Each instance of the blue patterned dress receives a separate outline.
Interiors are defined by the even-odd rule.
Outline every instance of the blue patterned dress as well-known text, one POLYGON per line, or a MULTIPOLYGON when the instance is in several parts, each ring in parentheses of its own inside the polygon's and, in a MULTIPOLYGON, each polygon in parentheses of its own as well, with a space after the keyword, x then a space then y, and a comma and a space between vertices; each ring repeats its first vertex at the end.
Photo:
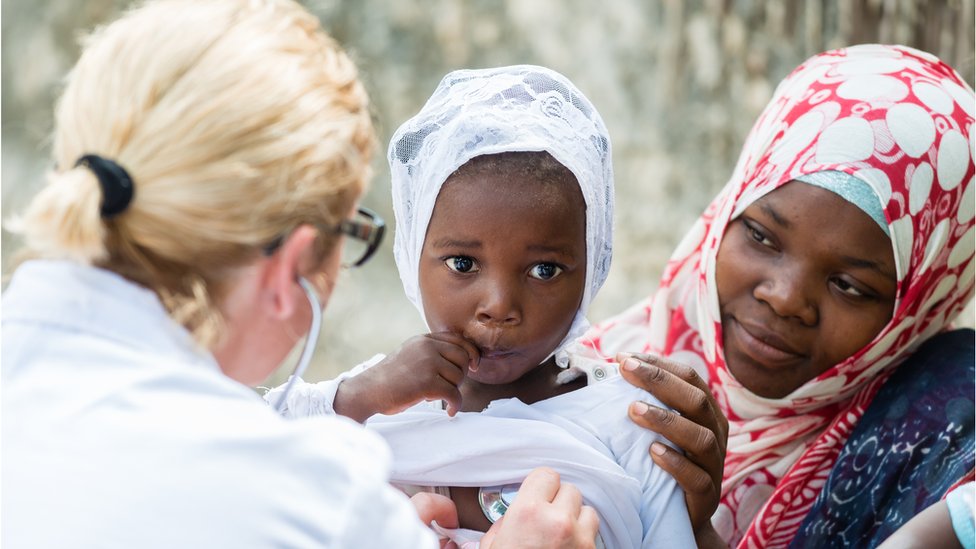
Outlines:
POLYGON ((845 445, 824 487, 790 547, 875 547, 916 514, 942 497, 948 488, 973 469, 976 450, 974 443, 974 394, 976 390, 976 332, 965 329, 940 334, 928 341, 894 373, 879 391, 845 445))

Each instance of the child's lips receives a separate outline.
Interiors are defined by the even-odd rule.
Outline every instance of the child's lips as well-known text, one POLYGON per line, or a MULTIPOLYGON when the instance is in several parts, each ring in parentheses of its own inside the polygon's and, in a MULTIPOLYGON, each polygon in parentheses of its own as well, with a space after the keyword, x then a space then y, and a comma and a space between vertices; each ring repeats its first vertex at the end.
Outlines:
POLYGON ((508 349, 488 348, 479 347, 481 355, 481 360, 497 360, 506 359, 516 355, 517 353, 508 349))

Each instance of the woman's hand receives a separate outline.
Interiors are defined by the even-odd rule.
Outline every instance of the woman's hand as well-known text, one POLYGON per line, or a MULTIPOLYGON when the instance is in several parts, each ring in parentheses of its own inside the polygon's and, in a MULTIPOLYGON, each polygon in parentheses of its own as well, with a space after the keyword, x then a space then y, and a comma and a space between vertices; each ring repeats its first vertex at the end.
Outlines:
POLYGON ((478 349, 472 343, 453 333, 442 332, 413 337, 405 342, 401 347, 372 367, 357 375, 344 380, 338 387, 333 407, 338 414, 363 422, 375 413, 394 414, 422 401, 446 400, 448 414, 454 416, 461 408, 461 395, 459 387, 468 370, 476 371, 480 360, 478 349))
POLYGON ((697 537, 710 535, 710 519, 719 504, 728 434, 728 422, 705 383, 692 368, 671 361, 645 354, 619 353, 616 358, 621 365, 621 373, 628 382, 649 392, 674 411, 668 410, 642 402, 632 403, 629 410, 630 418, 640 426, 662 435, 684 451, 684 455, 659 442, 651 444, 650 454, 654 462, 673 476, 684 491, 691 521, 697 537))
MULTIPOLYGON (((448 497, 433 493, 421 492, 411 497, 411 502, 414 506, 421 521, 429 527, 433 521, 443 528, 450 529, 458 528, 458 515, 454 502, 448 497)), ((454 549, 458 546, 449 540, 441 538, 440 543, 441 549, 454 549)))
POLYGON ((575 549, 589 549, 594 547, 600 520, 593 508, 582 504, 582 496, 574 485, 561 483, 558 473, 548 468, 539 468, 532 471, 522 483, 517 496, 502 518, 491 527, 482 539, 480 545, 483 549, 516 547, 530 549, 556 548, 575 549))

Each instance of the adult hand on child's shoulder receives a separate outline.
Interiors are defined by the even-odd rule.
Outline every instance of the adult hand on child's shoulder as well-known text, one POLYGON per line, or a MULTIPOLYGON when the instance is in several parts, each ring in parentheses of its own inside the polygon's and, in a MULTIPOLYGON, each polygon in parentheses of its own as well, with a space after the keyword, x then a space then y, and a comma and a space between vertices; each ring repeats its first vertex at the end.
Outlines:
POLYGON ((525 479, 519 489, 518 496, 499 521, 492 526, 481 540, 480 547, 484 549, 515 547, 528 549, 559 548, 587 549, 594 548, 600 520, 593 508, 582 504, 582 495, 574 485, 562 483, 557 472, 547 468, 539 468, 532 471, 525 479))
POLYGON ((405 342, 399 348, 372 367, 355 376, 346 379, 339 385, 333 406, 338 414, 363 422, 375 413, 394 414, 422 401, 443 400, 447 401, 447 412, 452 416, 461 409, 461 395, 459 387, 469 369, 476 371, 480 357, 477 347, 457 334, 441 332, 412 337, 405 342))
POLYGON ((628 382, 649 392, 673 410, 666 410, 644 402, 632 403, 629 410, 630 418, 640 426, 658 433, 683 450, 683 454, 659 442, 652 443, 649 453, 656 464, 671 474, 684 491, 693 528, 699 541, 711 540, 713 532, 709 520, 719 504, 728 434, 728 422, 708 388, 707 383, 690 367, 646 354, 619 353, 616 358, 621 365, 621 374, 628 382))

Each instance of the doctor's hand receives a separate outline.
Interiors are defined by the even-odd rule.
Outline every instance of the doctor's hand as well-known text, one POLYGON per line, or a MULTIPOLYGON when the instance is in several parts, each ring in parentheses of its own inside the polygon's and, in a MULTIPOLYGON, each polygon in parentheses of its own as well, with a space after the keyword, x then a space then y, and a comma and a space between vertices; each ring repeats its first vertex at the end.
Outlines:
POLYGON ((654 462, 673 476, 685 493, 689 513, 696 536, 701 544, 703 539, 712 537, 710 518, 717 508, 720 498, 728 435, 728 422, 711 393, 706 382, 690 367, 655 356, 643 354, 620 353, 615 358, 621 365, 621 374, 628 382, 649 392, 673 410, 668 410, 641 402, 632 403, 629 409, 630 418, 640 426, 662 435, 684 451, 684 455, 660 442, 654 442, 649 451, 654 462))
POLYGON ((599 525, 599 519, 593 507, 582 505, 582 497, 575 485, 561 483, 557 472, 547 468, 539 468, 532 471, 521 484, 517 497, 500 520, 493 525, 481 540, 480 545, 482 549, 497 549, 515 547, 529 549, 556 548, 590 549, 594 547, 599 525))
POLYGON ((439 332, 410 338, 391 354, 372 367, 355 376, 346 379, 339 385, 333 406, 338 414, 363 422, 375 413, 394 414, 422 401, 446 400, 448 414, 454 416, 461 408, 461 394, 458 387, 463 380, 468 369, 476 371, 481 358, 476 346, 459 335, 447 332, 439 332))
MULTIPOLYGON (((414 506, 421 521, 429 527, 433 521, 443 528, 452 529, 459 527, 458 514, 454 502, 448 497, 432 493, 421 492, 411 497, 411 502, 414 506)), ((441 549, 455 549, 457 545, 449 540, 443 538, 440 542, 441 549)))

